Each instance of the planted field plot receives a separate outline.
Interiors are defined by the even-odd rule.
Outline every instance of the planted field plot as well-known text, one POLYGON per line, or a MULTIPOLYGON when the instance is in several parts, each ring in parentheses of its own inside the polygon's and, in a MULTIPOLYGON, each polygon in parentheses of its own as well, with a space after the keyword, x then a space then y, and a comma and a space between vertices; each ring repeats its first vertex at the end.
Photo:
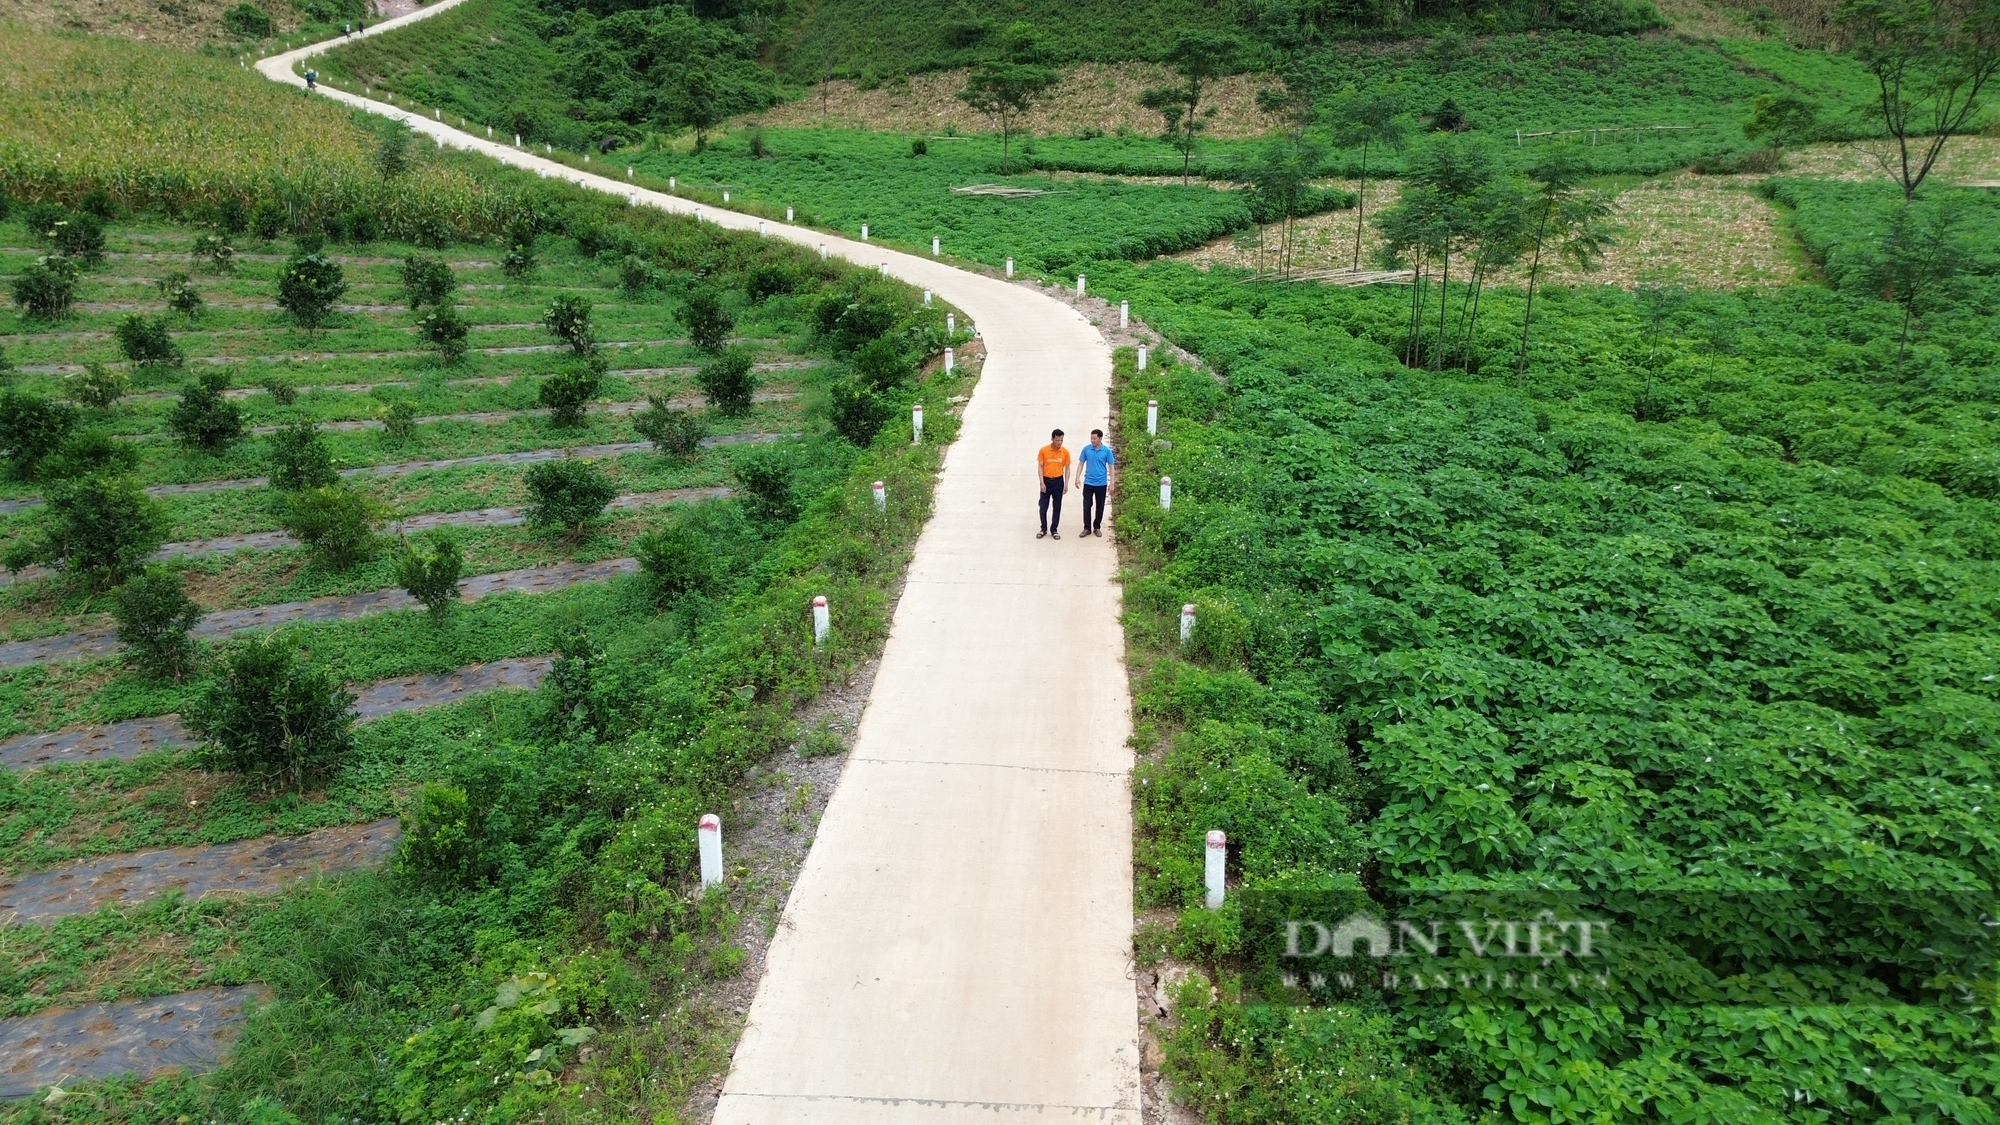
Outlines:
MULTIPOLYGON (((1898 359, 1899 308, 1860 289, 1725 293, 1550 288, 1521 385, 1497 331, 1468 371, 1405 366, 1410 293, 1223 284, 1182 266, 1101 266, 1092 283, 1219 372, 1119 360, 1129 495, 1118 524, 1134 577, 1125 586, 1142 742, 1152 749, 1136 780, 1143 962, 1154 965, 1165 1071, 1177 1094, 1220 1121, 1319 1119, 1333 1095, 1414 1120, 1443 1102, 1523 1120, 1581 1098, 1627 1099, 1635 1118, 1700 1104, 1741 1120, 1792 1111, 1801 1090, 1839 1120, 1874 1120, 1913 1083, 1935 1104, 1989 1100, 1987 1021, 1956 989, 1990 986, 1994 948, 1980 921, 2000 881, 1990 788, 2000 706, 1985 663, 1957 655, 1991 650, 2000 574, 1989 530, 1993 422, 1987 254, 1926 320, 1924 347, 1898 359), (1458 938, 1511 914, 1611 920, 1620 950, 1584 961, 1573 942, 1534 979, 1458 938), (1322 950, 1302 918, 1366 939, 1358 911, 1448 933, 1438 959, 1413 940, 1364 976, 1322 950), (1204 854, 1227 859, 1222 909, 1204 905, 1204 854), (1159 402, 1159 440, 1140 438, 1149 399, 1159 402), (1173 478, 1171 511, 1149 502, 1160 475, 1173 478)), ((1845 184, 1782 187, 1828 247, 1868 247, 1896 202, 1845 184)), ((1518 296, 1481 313, 1520 324, 1518 296)), ((1968 248, 1981 247, 1984 215, 1964 219, 1968 248)))

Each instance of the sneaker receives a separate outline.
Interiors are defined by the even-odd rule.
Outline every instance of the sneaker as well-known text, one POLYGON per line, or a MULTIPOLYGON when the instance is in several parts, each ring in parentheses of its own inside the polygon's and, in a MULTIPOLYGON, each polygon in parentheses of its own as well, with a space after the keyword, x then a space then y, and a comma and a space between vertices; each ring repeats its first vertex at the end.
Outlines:
POLYGON ((1050 534, 1053 539, 1059 540, 1060 536, 1059 532, 1051 532, 1050 534))
POLYGON ((1039 531, 1037 535, 1037 539, 1045 538, 1049 534, 1045 531, 1039 531))

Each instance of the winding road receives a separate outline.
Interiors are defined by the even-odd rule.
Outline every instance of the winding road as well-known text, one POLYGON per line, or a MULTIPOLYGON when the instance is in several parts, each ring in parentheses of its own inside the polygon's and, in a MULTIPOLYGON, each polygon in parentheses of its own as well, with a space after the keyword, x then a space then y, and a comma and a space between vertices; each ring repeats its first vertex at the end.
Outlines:
MULTIPOLYGON (((1030 288, 815 230, 765 221, 769 236, 816 247, 938 293, 980 326, 988 357, 937 489, 935 514, 919 541, 856 744, 786 908, 714 1119, 717 1125, 1082 1121, 1140 1123, 1137 1007, 1130 960, 1132 918, 1129 711, 1114 552, 1107 539, 1036 540, 1032 502, 1033 453, 1056 425, 1077 436, 1107 422, 1111 365, 1108 344, 1078 312, 1030 288)), ((404 122, 424 136, 591 189, 753 232, 760 220, 590 174, 343 91, 323 95, 404 122)), ((303 86, 293 65, 343 39, 262 60, 257 68, 272 80, 303 86)), ((457 5, 443 1, 367 31, 378 35, 457 5)))

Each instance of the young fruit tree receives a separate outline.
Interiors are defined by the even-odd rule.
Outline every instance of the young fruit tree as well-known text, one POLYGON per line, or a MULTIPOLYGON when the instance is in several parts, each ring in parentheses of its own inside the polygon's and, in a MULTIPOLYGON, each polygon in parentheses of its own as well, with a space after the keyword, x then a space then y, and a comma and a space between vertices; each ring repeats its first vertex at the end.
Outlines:
POLYGON ((200 607, 185 593, 180 572, 164 566, 148 565, 112 591, 112 610, 119 640, 128 647, 128 659, 145 675, 180 683, 193 668, 197 649, 190 632, 203 616, 200 607))
POLYGON ((277 303, 290 314, 301 328, 314 333, 330 319, 339 300, 346 292, 347 286, 341 266, 316 249, 309 251, 302 247, 284 263, 279 276, 277 303))
POLYGON ((442 621, 458 599, 458 583, 464 571, 464 554, 454 539, 441 532, 432 537, 428 546, 414 545, 407 539, 402 541, 393 560, 398 584, 427 608, 433 621, 442 621))
POLYGON ((524 481, 531 500, 527 513, 527 525, 537 528, 561 530, 572 540, 580 537, 601 514, 618 492, 601 471, 587 461, 567 458, 535 463, 525 472, 524 481))
POLYGON ((280 789, 301 790, 334 772, 351 749, 355 699, 328 670, 305 664, 294 645, 278 637, 254 636, 229 646, 216 675, 206 683, 186 715, 189 729, 206 743, 196 754, 203 767, 250 777, 267 792, 280 789))
POLYGON ((1058 73, 1047 67, 1026 63, 989 60, 969 72, 965 86, 955 95, 971 108, 992 120, 1001 133, 1003 144, 1002 175, 1010 170, 1011 137, 1018 131, 1020 119, 1030 110, 1037 99, 1058 81, 1058 73))

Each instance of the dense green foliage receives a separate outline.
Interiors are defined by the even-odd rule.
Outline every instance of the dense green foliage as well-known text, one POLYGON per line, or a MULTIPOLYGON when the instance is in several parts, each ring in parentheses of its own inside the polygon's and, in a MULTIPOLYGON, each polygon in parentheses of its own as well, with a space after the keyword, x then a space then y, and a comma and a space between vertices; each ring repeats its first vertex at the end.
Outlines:
POLYGON ((163 567, 149 565, 112 591, 112 609, 119 640, 128 647, 132 660, 147 675, 179 680, 193 668, 197 648, 189 633, 203 614, 200 608, 185 592, 180 572, 163 567))
POLYGON ((1365 887, 1381 912, 1420 899, 1427 888, 1534 885, 1570 890, 1641 937, 1661 963, 1598 1005, 1406 992, 1304 1012, 1244 1004, 1233 954, 1274 937, 1240 930, 1238 915, 1190 909, 1164 946, 1222 973, 1219 1002, 1196 990, 1168 1063, 1183 1092, 1226 1122, 1298 1120, 1360 1108, 1436 1121, 1486 1110, 1530 1122, 1561 1106, 1618 1106, 1621 1119, 1670 1120, 1697 1104, 1735 1120, 1783 1110, 1801 1089, 1845 1120, 1889 1120, 1921 1088, 1928 1104, 1993 1096, 1985 1028, 1939 993, 1926 941, 1942 948, 2000 880, 1989 804, 2000 700, 1984 677, 2000 569, 1989 491, 1921 479, 1915 450, 1888 457, 1893 433, 1982 456, 1995 360, 1982 338, 1953 339, 1894 381, 1893 307, 1816 290, 1700 297, 1551 290, 1551 327, 1519 393, 1508 369, 1477 377, 1407 370, 1396 359, 1407 295, 1230 285, 1178 267, 1099 265, 1092 281, 1227 376, 1170 365, 1140 375, 1122 358, 1120 408, 1131 480, 1174 477, 1172 513, 1129 495, 1118 527, 1143 563, 1125 588, 1132 640, 1147 659, 1137 699, 1141 719, 1165 747, 1140 770, 1141 901, 1176 909, 1200 902, 1202 832, 1223 827, 1248 893, 1288 886, 1365 887), (1148 397, 1161 401, 1162 442, 1133 442, 1148 397), (1189 601, 1199 608, 1194 642, 1177 650, 1174 620, 1189 601), (1368 1076, 1359 1087, 1292 1079, 1336 1067, 1368 1076))
POLYGON ((339 482, 295 491, 285 498, 281 523, 284 529, 308 549, 316 561, 333 571, 346 571, 373 556, 379 544, 376 529, 384 517, 383 505, 358 489, 339 482))
POLYGON ((456 540, 446 533, 433 535, 427 544, 404 541, 400 544, 394 562, 398 585, 424 605, 434 619, 442 620, 459 598, 458 583, 464 571, 464 555, 456 540))
POLYGON ((89 586, 101 588, 116 584, 163 542, 167 525, 159 503, 147 495, 132 478, 111 473, 92 473, 76 479, 50 482, 45 510, 31 531, 10 543, 0 564, 16 570, 35 562, 75 573, 89 586))
POLYGON ((531 526, 561 530, 573 536, 579 534, 592 522, 601 516, 607 504, 616 497, 617 491, 600 470, 585 460, 565 459, 537 462, 528 468, 524 478, 531 500, 526 519, 531 526))
POLYGON ((325 669, 305 663, 287 639, 254 637, 232 644, 222 655, 221 665, 186 718, 190 729, 204 740, 203 757, 210 768, 247 775, 266 788, 300 789, 336 769, 352 746, 353 698, 325 669))

